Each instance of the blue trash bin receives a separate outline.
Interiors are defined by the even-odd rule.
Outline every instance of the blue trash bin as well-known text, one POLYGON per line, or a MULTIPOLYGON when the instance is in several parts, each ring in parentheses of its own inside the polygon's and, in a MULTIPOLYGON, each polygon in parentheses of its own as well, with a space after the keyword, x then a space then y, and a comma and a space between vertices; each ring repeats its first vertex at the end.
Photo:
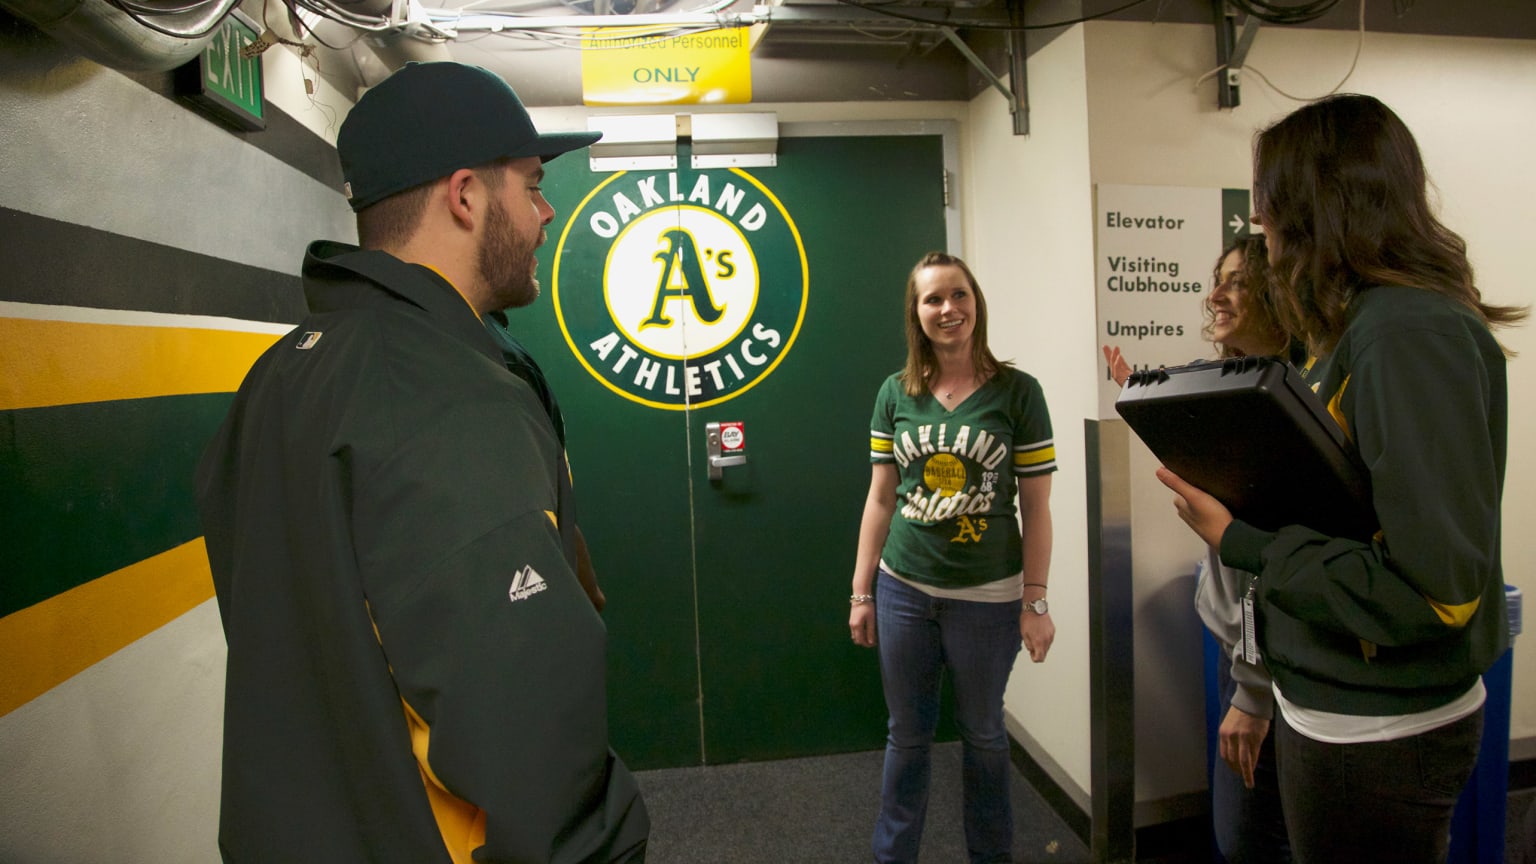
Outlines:
MULTIPOLYGON (((1224 713, 1222 696, 1218 684, 1218 663, 1230 662, 1230 658, 1224 657, 1220 642, 1202 625, 1202 667, 1204 686, 1204 715, 1206 727, 1207 783, 1206 801, 1207 813, 1213 812, 1212 790, 1215 770, 1229 770, 1223 765, 1218 769, 1219 757, 1219 727, 1224 713)), ((1213 824, 1208 817, 1206 834, 1213 864, 1226 864, 1216 844, 1213 824)))
MULTIPOLYGON (((1478 760, 1473 773, 1457 804, 1452 823, 1449 862, 1456 864, 1499 864, 1504 861, 1506 829, 1513 652, 1509 650, 1483 675, 1487 695, 1484 707, 1484 726, 1478 760)), ((1519 588, 1505 585, 1510 641, 1520 633, 1522 597, 1519 588)))

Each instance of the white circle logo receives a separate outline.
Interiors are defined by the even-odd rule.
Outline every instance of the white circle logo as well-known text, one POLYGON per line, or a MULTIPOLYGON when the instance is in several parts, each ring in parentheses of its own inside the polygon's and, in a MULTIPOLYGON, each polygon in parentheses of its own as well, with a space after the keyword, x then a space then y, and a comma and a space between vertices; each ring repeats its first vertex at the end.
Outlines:
POLYGON ((672 410, 711 406, 738 396, 768 376, 788 354, 803 322, 808 296, 808 276, 803 242, 783 205, 759 180, 740 170, 679 170, 615 173, 593 189, 577 207, 561 231, 552 268, 552 301, 567 344, 588 372, 613 392, 645 405, 672 410))
POLYGON ((758 295, 758 272, 751 245, 738 227, 709 209, 686 206, 652 211, 633 220, 617 237, 609 252, 606 273, 652 274, 655 281, 604 279, 605 300, 613 321, 630 342, 654 356, 678 359, 712 353, 733 340, 750 321, 758 295))

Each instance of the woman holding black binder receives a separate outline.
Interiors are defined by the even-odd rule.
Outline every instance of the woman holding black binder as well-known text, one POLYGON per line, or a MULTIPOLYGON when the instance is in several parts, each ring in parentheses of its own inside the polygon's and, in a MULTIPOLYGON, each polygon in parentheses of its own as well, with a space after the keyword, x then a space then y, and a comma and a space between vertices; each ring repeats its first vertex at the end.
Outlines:
POLYGON ((1368 467, 1380 531, 1369 540, 1325 536, 1298 523, 1270 533, 1235 519, 1220 502, 1161 468, 1181 517, 1233 567, 1257 573, 1258 637, 1275 685, 1281 794, 1293 853, 1299 862, 1383 860, 1432 863, 1445 860, 1455 800, 1476 764, 1485 691, 1480 676, 1508 646, 1500 556, 1500 503, 1505 464, 1507 411, 1505 355, 1489 328, 1521 322, 1526 309, 1485 304, 1473 282, 1464 242, 1430 213, 1425 169, 1411 133, 1392 111, 1373 97, 1342 94, 1303 107, 1262 132, 1256 138, 1254 185, 1257 217, 1268 236, 1280 324, 1304 339, 1318 358, 1309 379, 1368 467))

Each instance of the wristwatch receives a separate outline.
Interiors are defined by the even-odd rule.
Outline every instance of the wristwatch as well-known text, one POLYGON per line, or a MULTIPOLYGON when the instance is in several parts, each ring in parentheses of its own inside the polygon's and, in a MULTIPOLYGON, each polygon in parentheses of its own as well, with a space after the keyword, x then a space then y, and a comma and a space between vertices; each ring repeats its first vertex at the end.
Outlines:
POLYGON ((1048 603, 1044 597, 1031 601, 1024 601, 1024 608, 1038 615, 1044 615, 1048 613, 1048 603))

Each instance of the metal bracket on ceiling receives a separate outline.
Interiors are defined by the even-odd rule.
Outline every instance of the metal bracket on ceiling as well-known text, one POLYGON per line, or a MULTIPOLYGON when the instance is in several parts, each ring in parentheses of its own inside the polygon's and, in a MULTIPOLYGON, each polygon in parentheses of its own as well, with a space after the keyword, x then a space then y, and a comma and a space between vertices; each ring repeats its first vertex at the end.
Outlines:
POLYGON ((940 26, 936 29, 970 62, 987 81, 1007 99, 1013 120, 1014 135, 1029 135, 1027 84, 1023 39, 1020 33, 1013 31, 1008 32, 1010 73, 1015 89, 1010 89, 965 42, 951 26, 940 26))
POLYGON ((1260 22, 1255 15, 1246 15, 1239 32, 1236 21, 1236 11, 1230 7, 1226 0, 1212 0, 1213 17, 1218 65, 1218 103, 1220 108, 1236 108, 1240 103, 1240 74, 1248 53, 1260 27, 1260 22))

